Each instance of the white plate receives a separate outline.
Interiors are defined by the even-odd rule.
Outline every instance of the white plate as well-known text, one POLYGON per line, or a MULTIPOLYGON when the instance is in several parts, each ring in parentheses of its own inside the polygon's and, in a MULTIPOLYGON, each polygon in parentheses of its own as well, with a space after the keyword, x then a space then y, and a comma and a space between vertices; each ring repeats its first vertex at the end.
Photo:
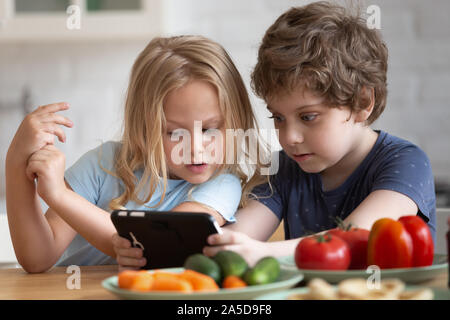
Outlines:
MULTIPOLYGON (((439 275, 448 271, 447 255, 438 254, 434 256, 433 263, 431 266, 423 267, 387 269, 380 269, 381 279, 394 278, 400 279, 406 283, 418 283, 432 279, 439 275)), ((368 278, 371 274, 367 273, 365 269, 359 270, 344 270, 340 271, 332 270, 323 270, 301 269, 297 268, 293 256, 287 256, 285 257, 278 258, 280 265, 283 269, 292 271, 296 270, 304 275, 304 280, 306 281, 315 278, 321 278, 330 283, 336 283, 348 278, 368 278)))
MULTIPOLYGON (((252 299, 257 296, 276 291, 285 290, 294 286, 303 279, 303 275, 295 270, 289 270, 281 269, 279 279, 271 284, 250 286, 244 288, 228 289, 221 289, 216 292, 196 292, 190 293, 170 292, 156 291, 144 292, 142 293, 119 288, 117 282, 117 276, 113 276, 106 279, 102 282, 102 286, 109 291, 124 299, 155 300, 189 300, 193 299, 206 300, 223 300, 234 299, 239 300, 252 299)), ((159 271, 174 272, 182 272, 184 268, 170 268, 166 269, 158 269, 159 271)), ((149 272, 153 272, 151 269, 149 272)))

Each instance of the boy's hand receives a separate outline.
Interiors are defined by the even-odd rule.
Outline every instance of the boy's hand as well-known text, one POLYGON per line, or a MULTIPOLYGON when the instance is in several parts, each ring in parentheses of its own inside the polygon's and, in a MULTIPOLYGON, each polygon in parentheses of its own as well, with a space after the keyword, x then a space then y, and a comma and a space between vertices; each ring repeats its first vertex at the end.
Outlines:
POLYGON ((62 193, 67 190, 64 179, 65 163, 65 155, 53 145, 46 145, 41 149, 33 153, 29 159, 26 169, 26 175, 32 182, 37 177, 37 191, 40 197, 50 206, 54 202, 61 198, 62 193))
POLYGON ((241 255, 247 262, 252 267, 257 261, 263 257, 270 255, 265 248, 266 243, 251 238, 244 233, 223 229, 222 228, 223 234, 215 234, 208 237, 207 241, 211 246, 204 247, 203 254, 211 257, 223 250, 229 250, 234 251, 241 255))
POLYGON ((65 134, 60 125, 63 125, 70 128, 74 125, 71 120, 63 116, 55 114, 56 112, 66 110, 70 107, 67 103, 56 103, 39 107, 25 117, 18 129, 12 141, 8 152, 10 157, 13 157, 14 161, 19 161, 25 163, 32 154, 46 146, 47 145, 54 145, 54 137, 57 136, 60 142, 65 142, 66 138, 65 134))
POLYGON ((131 242, 128 239, 121 237, 116 233, 114 233, 112 239, 113 247, 116 254, 116 260, 119 265, 119 271, 127 269, 134 269, 136 270, 146 265, 146 260, 143 256, 143 250, 139 248, 135 248, 131 246, 131 242))

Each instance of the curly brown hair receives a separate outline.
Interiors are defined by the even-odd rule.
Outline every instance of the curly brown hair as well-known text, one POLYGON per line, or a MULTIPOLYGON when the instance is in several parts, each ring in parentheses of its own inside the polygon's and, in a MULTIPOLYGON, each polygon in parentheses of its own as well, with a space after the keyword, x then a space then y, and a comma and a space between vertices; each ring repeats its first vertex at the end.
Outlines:
POLYGON ((264 35, 258 54, 258 61, 252 74, 251 85, 256 94, 264 100, 291 92, 301 85, 325 98, 330 107, 347 106, 356 111, 367 108, 374 101, 373 111, 366 122, 371 125, 380 115, 386 106, 387 89, 386 76, 387 70, 388 50, 378 31, 367 27, 366 20, 349 9, 329 2, 321 1, 304 6, 292 8, 280 16, 264 35))

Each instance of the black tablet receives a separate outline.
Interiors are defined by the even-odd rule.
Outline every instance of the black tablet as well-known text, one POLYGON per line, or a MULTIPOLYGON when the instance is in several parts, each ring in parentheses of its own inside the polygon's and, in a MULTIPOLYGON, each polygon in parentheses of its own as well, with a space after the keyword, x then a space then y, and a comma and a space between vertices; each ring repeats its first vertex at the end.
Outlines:
POLYGON ((182 267, 185 261, 188 256, 197 253, 202 253, 203 247, 207 245, 207 237, 212 234, 221 232, 220 228, 215 219, 210 215, 205 213, 183 212, 169 212, 138 210, 114 210, 111 215, 111 219, 119 235, 130 240, 133 246, 142 248, 147 262, 143 269, 167 268, 172 267, 182 267))

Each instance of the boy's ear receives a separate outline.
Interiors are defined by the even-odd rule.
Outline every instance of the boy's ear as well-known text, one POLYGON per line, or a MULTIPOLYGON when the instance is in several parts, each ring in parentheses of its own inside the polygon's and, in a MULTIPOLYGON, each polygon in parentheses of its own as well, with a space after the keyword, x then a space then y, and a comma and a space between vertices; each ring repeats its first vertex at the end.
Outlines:
POLYGON ((357 113, 355 118, 355 122, 364 122, 368 119, 372 112, 375 104, 374 88, 364 87, 363 87, 361 91, 361 96, 362 98, 360 100, 361 104, 361 108, 357 113))

